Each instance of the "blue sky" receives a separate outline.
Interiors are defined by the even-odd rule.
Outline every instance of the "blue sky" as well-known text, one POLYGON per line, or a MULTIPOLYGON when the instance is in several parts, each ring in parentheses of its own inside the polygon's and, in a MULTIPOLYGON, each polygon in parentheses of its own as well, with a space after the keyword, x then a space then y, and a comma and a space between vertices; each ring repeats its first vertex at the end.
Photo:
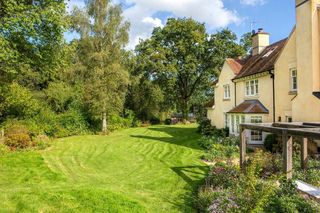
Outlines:
MULTIPOLYGON (((288 36, 290 33, 295 23, 295 0, 113 0, 113 3, 120 3, 123 7, 125 18, 131 22, 130 41, 128 48, 131 49, 136 45, 140 38, 144 39, 149 37, 154 27, 159 27, 164 26, 168 17, 191 17, 206 24, 209 33, 213 33, 226 26, 236 33, 239 37, 243 34, 251 30, 251 24, 255 21, 254 28, 256 29, 262 27, 267 32, 271 33, 271 42, 275 42, 288 36)), ((70 0, 69 5, 69 10, 74 6, 84 6, 84 0, 70 0)), ((66 36, 67 40, 73 39, 74 35, 68 33, 66 36)))

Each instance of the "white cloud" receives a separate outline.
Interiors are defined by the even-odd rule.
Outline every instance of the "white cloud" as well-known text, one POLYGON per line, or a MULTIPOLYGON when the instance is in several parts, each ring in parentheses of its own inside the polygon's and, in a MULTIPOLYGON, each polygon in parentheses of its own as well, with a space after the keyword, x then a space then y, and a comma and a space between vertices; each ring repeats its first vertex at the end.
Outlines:
POLYGON ((266 3, 266 1, 264 0, 240 0, 240 2, 241 4, 253 6, 258 5, 262 5, 266 3))
POLYGON ((200 22, 204 22, 209 29, 215 29, 226 26, 232 23, 240 23, 241 19, 238 15, 236 11, 228 10, 224 5, 222 0, 127 0, 124 2, 132 6, 124 10, 124 15, 131 23, 130 41, 129 48, 134 48, 140 38, 144 39, 150 36, 154 27, 163 25, 166 20, 162 21, 158 18, 152 17, 159 12, 164 12, 172 14, 173 17, 191 17, 200 22))
MULTIPOLYGON (((173 17, 191 17, 200 22, 204 22, 210 31, 218 28, 227 26, 233 23, 237 24, 241 22, 242 18, 238 16, 237 12, 226 8, 223 3, 223 0, 113 0, 113 2, 122 3, 126 5, 130 5, 129 7, 125 7, 124 12, 125 18, 131 23, 130 38, 129 49, 133 49, 140 39, 146 39, 150 36, 154 27, 162 27, 165 23, 165 17, 159 16, 159 13, 163 12, 173 17)), ((70 5, 78 5, 80 2, 83 6, 83 0, 71 0, 70 5)), ((249 0, 240 0, 244 2, 249 0)))

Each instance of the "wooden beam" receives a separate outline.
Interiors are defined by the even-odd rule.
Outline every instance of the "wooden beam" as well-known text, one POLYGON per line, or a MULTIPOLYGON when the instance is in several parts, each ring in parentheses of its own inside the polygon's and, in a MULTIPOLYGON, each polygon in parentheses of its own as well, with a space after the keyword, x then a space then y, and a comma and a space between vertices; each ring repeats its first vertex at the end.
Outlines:
POLYGON ((300 128, 289 128, 277 127, 273 127, 272 124, 241 124, 242 127, 246 129, 252 130, 256 130, 266 132, 277 134, 282 134, 282 130, 286 130, 288 135, 295 136, 305 137, 309 138, 318 139, 320 140, 320 128, 313 127, 313 128, 308 127, 300 128))
POLYGON ((270 125, 252 124, 241 124, 242 127, 246 129, 252 130, 256 130, 266 132, 278 134, 281 134, 282 132, 282 130, 286 129, 284 128, 272 127, 270 123, 270 125))
POLYGON ((289 135, 296 136, 305 137, 307 138, 320 139, 320 129, 318 128, 310 128, 306 129, 289 129, 287 130, 289 135))
POLYGON ((245 129, 241 127, 240 130, 240 168, 243 169, 244 169, 245 164, 246 160, 246 148, 247 144, 246 137, 246 131, 245 129))
POLYGON ((303 125, 313 126, 316 127, 320 127, 320 123, 316 123, 304 122, 303 125))
POLYGON ((288 123, 273 123, 272 126, 275 127, 286 128, 290 128, 294 129, 295 128, 302 128, 300 129, 307 128, 315 128, 315 126, 309 125, 300 124, 288 123))
POLYGON ((292 142, 292 136, 288 137, 288 133, 287 130, 283 130, 282 134, 283 152, 283 170, 286 175, 287 179, 292 179, 292 142))
POLYGON ((307 170, 308 154, 308 148, 307 150, 308 144, 308 138, 303 138, 301 142, 301 168, 305 170, 306 168, 307 170))

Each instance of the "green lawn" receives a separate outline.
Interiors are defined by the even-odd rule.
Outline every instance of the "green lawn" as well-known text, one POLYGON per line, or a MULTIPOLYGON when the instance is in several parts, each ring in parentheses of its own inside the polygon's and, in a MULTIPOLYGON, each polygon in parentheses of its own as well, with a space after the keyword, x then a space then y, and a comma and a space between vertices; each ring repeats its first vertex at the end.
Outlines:
POLYGON ((195 126, 158 126, 147 128, 136 128, 115 132, 108 136, 79 136, 61 139, 57 140, 51 147, 44 151, 36 152, 15 153, 0 157, 0 212, 169 212, 194 212, 192 206, 193 192, 204 177, 208 169, 199 159, 203 152, 197 143, 199 136, 196 132, 195 126))

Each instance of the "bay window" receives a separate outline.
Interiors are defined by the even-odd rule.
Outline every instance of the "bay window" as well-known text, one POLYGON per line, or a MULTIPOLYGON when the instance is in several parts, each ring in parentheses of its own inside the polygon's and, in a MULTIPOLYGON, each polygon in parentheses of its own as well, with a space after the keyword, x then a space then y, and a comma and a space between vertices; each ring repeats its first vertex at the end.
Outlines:
MULTIPOLYGON (((252 130, 251 131, 251 141, 261 141, 263 140, 262 131, 252 130)), ((262 123, 262 116, 251 116, 251 123, 262 123)))

